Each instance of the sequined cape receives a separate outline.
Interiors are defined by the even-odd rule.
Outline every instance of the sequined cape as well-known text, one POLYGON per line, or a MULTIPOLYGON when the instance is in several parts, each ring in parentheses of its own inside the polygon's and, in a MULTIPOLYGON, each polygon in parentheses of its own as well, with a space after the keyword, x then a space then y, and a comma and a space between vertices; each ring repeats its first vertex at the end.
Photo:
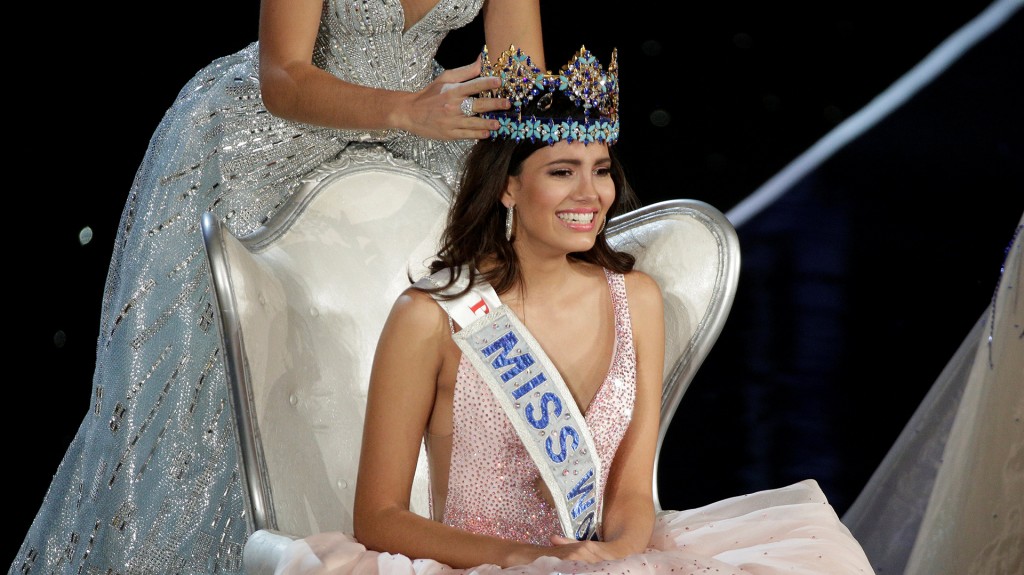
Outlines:
MULTIPOLYGON (((200 230, 201 213, 213 211, 237 236, 252 232, 274 215, 289 198, 302 175, 335 156, 351 141, 381 141, 396 156, 413 159, 453 183, 468 142, 431 142, 400 132, 368 133, 321 128, 279 119, 265 110, 258 86, 258 45, 254 43, 203 68, 184 86, 156 129, 132 185, 119 224, 104 293, 90 408, 57 470, 40 509, 10 568, 11 574, 241 573, 241 553, 247 533, 234 432, 229 414, 222 353, 200 230)), ((373 3, 326 0, 314 52, 314 63, 341 78, 368 86, 404 90, 421 89, 441 71, 434 57, 445 34, 475 19, 484 0, 443 0, 406 31, 400 0, 381 0, 373 3)))

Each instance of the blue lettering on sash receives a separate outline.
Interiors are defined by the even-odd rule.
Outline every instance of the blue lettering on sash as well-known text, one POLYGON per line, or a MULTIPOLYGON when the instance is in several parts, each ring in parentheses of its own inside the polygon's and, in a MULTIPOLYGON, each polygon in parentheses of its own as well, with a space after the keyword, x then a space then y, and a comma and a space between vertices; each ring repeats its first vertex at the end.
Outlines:
POLYGON ((512 349, 520 342, 514 333, 510 331, 496 340, 491 344, 480 350, 484 357, 488 357, 496 352, 500 353, 490 362, 496 371, 502 367, 513 366, 499 376, 503 382, 508 382, 534 363, 534 358, 528 354, 509 357, 512 349))
POLYGON ((534 417, 534 407, 532 403, 526 405, 525 412, 525 416, 528 422, 536 429, 543 429, 548 426, 549 420, 549 412, 548 405, 553 403, 554 414, 556 417, 562 414, 562 404, 560 399, 552 392, 545 392, 541 398, 540 403, 541 416, 539 420, 534 417))
POLYGON ((593 512, 591 512, 582 520, 580 525, 575 532, 575 537, 577 541, 582 541, 591 539, 593 525, 595 517, 593 512))
MULTIPOLYGON (((557 446, 554 432, 543 431, 556 424, 556 418, 560 418, 565 410, 564 402, 556 385, 556 390, 543 393, 537 403, 528 400, 522 408, 517 401, 515 407, 518 417, 517 432, 525 433, 527 428, 520 426, 524 418, 534 429, 541 430, 540 436, 532 439, 534 446, 538 446, 542 437, 549 462, 550 470, 569 476, 569 467, 562 467, 571 452, 578 450, 581 443, 581 433, 576 427, 586 422, 575 422, 572 416, 566 415, 569 425, 563 425, 558 431, 557 446)), ((495 385, 495 392, 510 395, 516 401, 548 381, 544 366, 539 363, 537 373, 524 383, 519 376, 529 374, 529 368, 537 363, 527 343, 525 354, 520 347, 520 338, 511 329, 482 348, 474 345, 484 361, 490 365, 487 375, 497 379, 508 386, 495 385)), ((566 507, 570 506, 569 517, 576 540, 589 540, 594 534, 596 527, 596 470, 588 455, 583 457, 584 476, 566 493, 562 490, 567 486, 563 482, 557 490, 565 493, 566 507)), ((576 461, 572 467, 580 469, 580 461, 576 461)), ((527 441, 526 435, 521 435, 523 442, 527 441)))
POLYGON ((561 463, 566 459, 568 452, 566 445, 566 439, 571 436, 572 440, 572 444, 571 448, 574 450, 579 446, 579 434, 573 427, 565 426, 560 430, 559 441, 560 451, 557 453, 553 452, 553 445, 552 438, 548 437, 545 444, 547 452, 551 460, 557 463, 561 463))
POLYGON ((513 390, 512 395, 514 399, 519 399, 524 395, 534 388, 548 380, 542 372, 532 379, 523 385, 513 390))
POLYGON ((578 497, 580 497, 569 514, 574 521, 581 513, 594 504, 595 500, 593 496, 588 499, 583 498, 594 489, 594 485, 591 481, 595 470, 591 469, 584 476, 565 497, 569 502, 578 497))

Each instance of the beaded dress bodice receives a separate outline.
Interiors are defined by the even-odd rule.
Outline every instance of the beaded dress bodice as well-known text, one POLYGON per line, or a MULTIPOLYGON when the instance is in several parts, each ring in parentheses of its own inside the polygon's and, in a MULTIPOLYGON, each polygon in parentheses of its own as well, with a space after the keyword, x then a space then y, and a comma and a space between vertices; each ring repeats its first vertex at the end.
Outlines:
MULTIPOLYGON (((453 400, 453 434, 447 493, 442 522, 476 533, 549 546, 549 536, 561 533, 557 513, 540 490, 540 473, 490 389, 465 355, 460 361, 453 400)), ((601 484, 602 493, 614 455, 631 419, 636 390, 636 365, 630 318, 623 275, 606 271, 615 321, 615 346, 607 375, 583 415, 594 439, 602 471, 601 484)))
POLYGON ((314 51, 314 63, 337 77, 366 86, 411 91, 423 88, 436 74, 434 56, 445 36, 452 30, 464 26, 473 20, 484 0, 439 0, 435 6, 406 30, 406 15, 400 0, 381 0, 373 3, 362 0, 326 0, 320 28, 314 51))

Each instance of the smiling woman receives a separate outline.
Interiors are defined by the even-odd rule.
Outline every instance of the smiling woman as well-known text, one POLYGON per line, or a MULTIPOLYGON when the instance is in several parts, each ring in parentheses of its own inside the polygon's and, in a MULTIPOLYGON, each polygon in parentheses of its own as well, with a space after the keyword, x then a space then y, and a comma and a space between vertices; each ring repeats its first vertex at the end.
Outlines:
POLYGON ((572 253, 587 251, 593 242, 592 235, 604 227, 615 192, 610 170, 611 160, 606 146, 572 146, 564 141, 554 145, 542 147, 524 161, 518 173, 510 178, 501 202, 508 209, 507 224, 508 235, 516 239, 520 251, 542 252, 549 250, 572 253))
POLYGON ((322 532, 289 542, 273 571, 281 575, 344 573, 363 567, 386 573, 408 573, 413 559, 416 572, 485 573, 594 573, 712 571, 719 573, 873 573, 860 546, 841 523, 814 480, 721 501, 694 510, 656 512, 653 485, 666 342, 662 290, 651 276, 634 268, 634 256, 611 248, 601 223, 620 212, 631 196, 611 147, 618 138, 618 72, 614 53, 607 70, 583 47, 557 75, 543 75, 521 51, 511 49, 492 62, 485 56, 483 70, 504 80, 497 94, 511 98, 514 108, 498 115, 503 128, 473 145, 430 273, 404 291, 393 305, 378 342, 370 381, 355 497, 354 534, 322 532), (420 445, 426 442, 432 500, 430 518, 412 512, 409 503, 420 445))

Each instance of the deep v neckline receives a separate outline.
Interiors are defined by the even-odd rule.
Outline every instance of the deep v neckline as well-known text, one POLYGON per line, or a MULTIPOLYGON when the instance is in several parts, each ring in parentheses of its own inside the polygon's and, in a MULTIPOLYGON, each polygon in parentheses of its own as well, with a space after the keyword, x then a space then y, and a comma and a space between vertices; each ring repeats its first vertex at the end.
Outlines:
MULTIPOLYGON (((555 365, 554 361, 537 339, 537 345, 548 358, 551 367, 557 371, 578 410, 583 415, 584 421, 589 416, 590 410, 596 400, 607 386, 620 350, 618 319, 619 310, 612 295, 613 285, 609 270, 604 269, 606 283, 612 315, 613 339, 613 344, 607 369, 597 388, 584 409, 581 405, 579 400, 572 392, 567 380, 561 370, 555 365)), ((526 327, 524 322, 522 327, 526 327)))
POLYGON ((398 3, 402 14, 403 28, 402 32, 403 34, 407 33, 429 17, 438 7, 444 0, 437 0, 429 9, 422 13, 418 19, 410 25, 408 22, 408 11, 405 3, 401 0, 398 3))
POLYGON ((580 409, 579 403, 574 396, 573 399, 585 420, 589 416, 591 407, 607 386, 620 351, 619 332, 618 320, 619 314, 619 310, 616 304, 616 300, 613 296, 612 277, 608 269, 604 269, 604 271, 612 315, 613 339, 613 345, 607 369, 598 387, 590 399, 585 409, 580 409))

